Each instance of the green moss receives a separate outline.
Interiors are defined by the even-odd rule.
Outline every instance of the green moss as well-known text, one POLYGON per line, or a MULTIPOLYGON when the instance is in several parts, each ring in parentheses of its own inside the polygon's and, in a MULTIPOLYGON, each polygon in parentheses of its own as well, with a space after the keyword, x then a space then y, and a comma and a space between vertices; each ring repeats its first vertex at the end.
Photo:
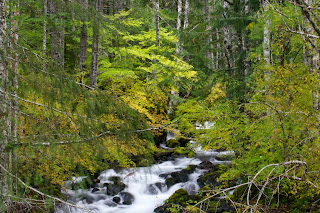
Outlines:
POLYGON ((167 141, 166 144, 168 147, 173 148, 180 147, 180 143, 175 139, 171 139, 167 141))
POLYGON ((185 212, 192 213, 206 213, 204 211, 196 207, 192 206, 188 206, 185 208, 185 212))
POLYGON ((190 140, 187 138, 183 136, 181 136, 176 139, 179 143, 181 147, 186 147, 190 140))
POLYGON ((189 200, 189 196, 187 191, 183 189, 179 189, 166 200, 165 203, 170 203, 179 204, 185 206, 187 201, 189 200))
POLYGON ((187 148, 181 147, 176 147, 178 148, 174 148, 174 155, 181 155, 191 157, 194 155, 194 152, 191 150, 187 148))

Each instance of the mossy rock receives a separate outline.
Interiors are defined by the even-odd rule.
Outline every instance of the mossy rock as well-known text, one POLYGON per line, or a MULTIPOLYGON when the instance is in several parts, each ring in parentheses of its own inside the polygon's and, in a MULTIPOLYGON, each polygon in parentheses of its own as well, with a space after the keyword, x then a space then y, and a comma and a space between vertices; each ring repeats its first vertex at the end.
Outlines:
POLYGON ((189 200, 189 196, 187 191, 183 189, 179 189, 170 196, 169 199, 168 199, 164 202, 168 204, 170 203, 175 204, 181 204, 179 205, 185 206, 187 201, 189 200))
POLYGON ((220 177, 221 173, 222 172, 216 171, 212 172, 211 172, 203 175, 199 177, 199 179, 197 181, 200 187, 204 187, 205 185, 218 186, 222 184, 218 181, 216 180, 220 177))
POLYGON ((190 141, 191 140, 183 136, 181 136, 176 139, 179 143, 181 147, 186 147, 187 145, 190 141))
POLYGON ((192 206, 187 206, 184 211, 186 213, 206 213, 204 211, 196 207, 192 206))
POLYGON ((182 156, 180 155, 185 156, 192 157, 194 154, 194 152, 190 149, 183 147, 178 147, 174 148, 174 155, 178 156, 182 156))
POLYGON ((170 204, 165 204, 161 206, 160 206, 155 209, 154 210, 155 213, 172 213, 174 209, 175 211, 173 212, 182 213, 183 211, 181 207, 174 204, 172 204, 168 203, 170 204))
POLYGON ((172 148, 180 147, 180 144, 178 140, 175 139, 171 139, 166 142, 166 146, 172 148))

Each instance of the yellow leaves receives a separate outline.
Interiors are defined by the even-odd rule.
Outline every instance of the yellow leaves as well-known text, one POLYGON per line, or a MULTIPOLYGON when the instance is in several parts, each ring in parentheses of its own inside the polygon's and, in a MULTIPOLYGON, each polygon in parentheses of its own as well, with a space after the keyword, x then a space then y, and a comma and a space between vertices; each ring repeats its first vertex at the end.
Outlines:
POLYGON ((220 83, 217 84, 211 88, 211 92, 206 99, 206 101, 210 103, 211 104, 212 104, 219 99, 224 98, 226 97, 225 86, 224 86, 220 83))

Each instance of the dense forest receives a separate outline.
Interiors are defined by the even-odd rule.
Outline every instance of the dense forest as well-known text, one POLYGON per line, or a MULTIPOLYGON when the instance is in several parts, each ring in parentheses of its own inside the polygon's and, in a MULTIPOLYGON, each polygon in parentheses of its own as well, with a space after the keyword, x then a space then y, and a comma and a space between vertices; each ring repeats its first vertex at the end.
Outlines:
MULTIPOLYGON (((172 132, 178 137, 198 142, 207 150, 228 150, 234 153, 231 166, 221 167, 218 179, 222 184, 216 187, 208 185, 201 193, 202 198, 194 202, 184 203, 183 212, 207 212, 200 207, 206 202, 231 190, 235 190, 227 199, 238 212, 317 212, 320 207, 320 93, 319 63, 320 33, 320 1, 313 0, 119 0, 0 0, 0 212, 54 212, 55 206, 61 203, 72 205, 61 193, 65 181, 75 176, 91 175, 110 168, 133 168, 154 163, 156 153, 161 152, 159 144, 165 140, 168 132, 172 132), (209 128, 198 128, 207 122, 214 124, 209 128)), ((191 155, 192 149, 177 147, 175 151, 191 155)))

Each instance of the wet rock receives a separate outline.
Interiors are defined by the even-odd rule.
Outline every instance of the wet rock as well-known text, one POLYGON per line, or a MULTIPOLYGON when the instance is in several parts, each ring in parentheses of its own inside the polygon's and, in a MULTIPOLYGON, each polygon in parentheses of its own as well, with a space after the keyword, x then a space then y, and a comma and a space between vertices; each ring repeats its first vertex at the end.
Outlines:
POLYGON ((116 196, 114 198, 113 196, 113 200, 112 198, 113 202, 114 202, 118 204, 119 202, 120 204, 121 198, 120 197, 116 196))
POLYGON ((92 204, 95 200, 94 196, 87 194, 84 195, 84 200, 87 202, 85 203, 92 204))
POLYGON ((91 194, 87 193, 89 194, 84 194, 83 197, 83 201, 84 199, 86 203, 91 204, 94 202, 101 200, 103 200, 107 197, 105 195, 101 194, 97 195, 93 194, 91 194))
MULTIPOLYGON (((158 207, 154 209, 154 213, 170 213, 173 212, 169 209, 173 207, 173 204, 165 204, 163 205, 158 207)), ((184 211, 180 210, 179 209, 178 213, 182 213, 184 211)))
POLYGON ((161 192, 161 189, 160 189, 156 186, 153 184, 149 184, 147 187, 146 192, 149 194, 154 195, 159 194, 159 189, 161 192))
POLYGON ((122 192, 119 194, 123 201, 123 205, 126 201, 126 203, 131 203, 129 204, 125 204, 127 205, 131 205, 132 203, 132 201, 133 203, 135 199, 134 197, 131 193, 127 192, 122 192))
POLYGON ((174 151, 172 150, 166 150, 164 151, 163 151, 155 153, 154 159, 159 162, 170 160, 174 159, 173 158, 173 155, 174 151))
POLYGON ((113 176, 108 179, 109 180, 113 182, 114 183, 106 183, 102 185, 107 188, 107 195, 113 196, 119 193, 125 189, 126 187, 126 185, 125 184, 121 182, 121 178, 118 176, 113 176))
POLYGON ((215 165, 210 162, 211 161, 206 160, 204 161, 202 161, 198 166, 199 169, 210 170, 215 166, 215 165))
POLYGON ((219 173, 221 172, 210 172, 212 173, 205 174, 199 177, 199 180, 198 178, 197 182, 200 188, 204 187, 205 185, 218 186, 221 184, 221 183, 217 181, 217 178, 219 178, 221 174, 219 173))
POLYGON ((167 131, 162 131, 158 133, 161 133, 154 136, 155 145, 158 146, 162 143, 166 141, 167 135, 168 134, 167 131))
POLYGON ((93 193, 101 190, 98 188, 93 188, 92 190, 92 194, 93 193))
POLYGON ((193 173, 196 167, 195 165, 189 165, 187 168, 180 171, 176 172, 161 174, 160 177, 166 178, 166 180, 165 182, 168 187, 169 188, 177 183, 187 182, 189 179, 188 175, 193 173))
POLYGON ((124 183, 120 182, 118 183, 113 183, 115 184, 108 183, 106 183, 103 185, 107 187, 107 195, 113 196, 119 193, 125 189, 126 187, 126 185, 124 183))
MULTIPOLYGON (((107 200, 103 203, 106 205, 110 207, 116 207, 117 205, 117 203, 113 201, 109 200, 107 200)), ((120 199, 120 198, 119 197, 119 199, 120 199)))
POLYGON ((132 202, 130 201, 123 201, 123 203, 121 204, 126 205, 132 205, 132 202))
POLYGON ((120 183, 121 182, 121 178, 118 176, 112 176, 108 178, 108 180, 113 182, 116 183, 120 183))
POLYGON ((159 190, 160 188, 160 191, 164 190, 162 189, 167 185, 164 183, 158 182, 154 184, 159 190))

